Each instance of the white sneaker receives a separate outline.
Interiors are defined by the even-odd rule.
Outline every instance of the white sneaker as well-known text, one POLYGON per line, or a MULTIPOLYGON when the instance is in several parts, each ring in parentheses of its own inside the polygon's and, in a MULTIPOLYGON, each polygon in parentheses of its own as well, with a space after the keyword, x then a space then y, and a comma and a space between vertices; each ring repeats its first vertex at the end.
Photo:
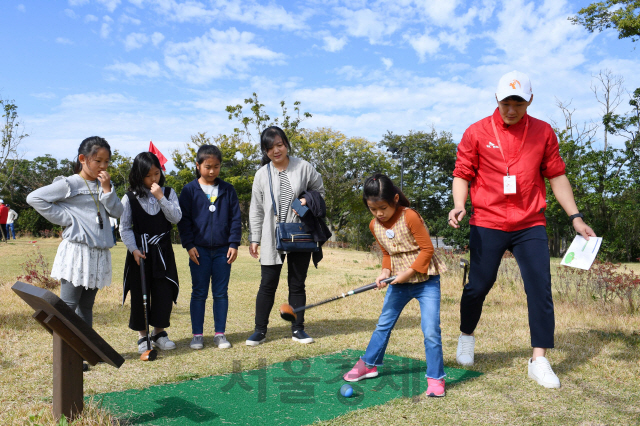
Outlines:
POLYGON ((147 341, 146 337, 141 337, 138 341, 138 353, 141 354, 142 354, 148 350, 147 347, 147 341))
POLYGON ((547 388, 560 388, 560 381, 553 371, 549 362, 545 357, 538 356, 535 361, 530 358, 528 364, 528 376, 539 384, 547 388))
POLYGON ((459 337, 456 356, 456 361, 460 364, 464 366, 472 366, 474 363, 474 356, 475 336, 467 336, 461 334, 459 337))
POLYGON ((214 335, 214 343, 217 347, 222 349, 231 348, 231 344, 226 338, 224 334, 214 335))
POLYGON ((156 335, 151 334, 152 345, 162 350, 172 350, 176 348, 175 343, 168 338, 166 331, 162 331, 156 335))

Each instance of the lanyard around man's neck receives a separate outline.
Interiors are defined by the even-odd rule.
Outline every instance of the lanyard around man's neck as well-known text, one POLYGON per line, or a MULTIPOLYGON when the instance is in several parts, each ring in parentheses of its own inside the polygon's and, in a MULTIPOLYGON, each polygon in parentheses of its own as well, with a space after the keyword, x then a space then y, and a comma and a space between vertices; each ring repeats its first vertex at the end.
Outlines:
MULTIPOLYGON (((502 148, 496 126, 493 116, 492 115, 491 119, 494 135, 496 139, 499 148, 506 165, 507 171, 507 176, 509 176, 509 169, 510 163, 507 161, 502 148)), ((521 145, 513 159, 517 158, 518 155, 522 149, 526 139, 528 131, 529 121, 528 116, 526 119, 524 132, 521 145)))

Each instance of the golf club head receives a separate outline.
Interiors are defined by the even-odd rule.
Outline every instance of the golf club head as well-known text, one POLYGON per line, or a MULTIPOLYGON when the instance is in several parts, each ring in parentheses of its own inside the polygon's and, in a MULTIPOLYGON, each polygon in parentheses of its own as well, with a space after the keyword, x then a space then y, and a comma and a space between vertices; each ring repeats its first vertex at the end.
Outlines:
POLYGON ((157 351, 154 349, 150 349, 152 350, 145 351, 145 352, 141 354, 140 359, 143 361, 154 361, 157 357, 157 351))
POLYGON ((469 262, 467 259, 462 258, 461 257, 459 266, 462 268, 468 267, 470 263, 469 262))
POLYGON ((292 322, 296 320, 297 316, 290 304, 282 304, 280 307, 280 314, 281 318, 287 321, 292 322))

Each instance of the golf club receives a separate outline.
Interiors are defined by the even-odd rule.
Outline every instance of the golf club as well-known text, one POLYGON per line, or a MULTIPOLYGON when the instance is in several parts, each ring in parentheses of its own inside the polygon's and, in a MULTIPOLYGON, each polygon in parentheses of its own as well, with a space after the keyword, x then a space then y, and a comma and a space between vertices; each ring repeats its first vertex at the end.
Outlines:
MULTIPOLYGON (((305 310, 324 304, 343 298, 377 288, 376 282, 360 287, 350 291, 319 302, 294 309, 288 304, 282 304, 280 308, 280 314, 282 319, 292 322, 296 320, 298 313, 305 310)), ((396 279, 396 275, 391 277, 380 281, 388 284, 389 283, 396 279)))
POLYGON ((157 357, 157 351, 151 347, 150 332, 149 328, 148 313, 147 295, 146 276, 144 263, 144 259, 140 257, 139 262, 140 266, 141 286, 143 296, 144 312, 145 323, 146 329, 147 351, 141 354, 140 359, 144 361, 154 361, 157 357))
POLYGON ((463 282, 462 284, 463 288, 466 284, 466 281, 470 264, 470 263, 467 259, 461 258, 460 260, 460 264, 459 266, 464 269, 463 278, 463 282))

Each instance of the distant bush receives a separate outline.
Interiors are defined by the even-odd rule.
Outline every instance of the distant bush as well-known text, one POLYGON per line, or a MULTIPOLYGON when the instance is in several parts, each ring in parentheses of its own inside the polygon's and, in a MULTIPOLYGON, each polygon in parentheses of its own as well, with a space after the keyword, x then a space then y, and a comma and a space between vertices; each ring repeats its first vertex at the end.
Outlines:
POLYGON ((61 227, 54 225, 43 217, 33 209, 26 209, 19 212, 19 216, 15 223, 15 230, 25 234, 29 234, 36 236, 50 237, 58 234, 61 229, 61 227))
POLYGON ((59 281, 51 277, 50 274, 51 268, 38 247, 36 253, 27 256, 26 262, 21 265, 25 275, 19 276, 18 279, 27 283, 35 285, 42 288, 53 289, 59 286, 59 281))
POLYGON ((638 310, 640 303, 640 275, 620 264, 596 260, 590 270, 585 270, 558 265, 554 286, 562 297, 569 299, 582 299, 586 297, 604 302, 620 301, 631 313, 638 310))

